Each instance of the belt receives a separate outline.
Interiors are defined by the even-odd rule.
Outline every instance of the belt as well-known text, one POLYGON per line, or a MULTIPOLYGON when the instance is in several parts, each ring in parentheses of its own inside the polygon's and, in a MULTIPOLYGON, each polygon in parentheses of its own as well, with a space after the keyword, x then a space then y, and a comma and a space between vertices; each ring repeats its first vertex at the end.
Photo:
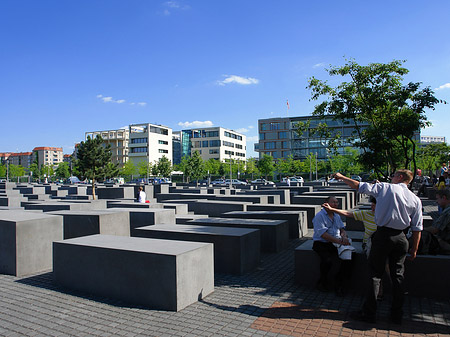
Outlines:
POLYGON ((392 227, 379 226, 377 230, 378 231, 387 232, 385 233, 393 234, 397 235, 403 232, 405 230, 390 228, 392 227))

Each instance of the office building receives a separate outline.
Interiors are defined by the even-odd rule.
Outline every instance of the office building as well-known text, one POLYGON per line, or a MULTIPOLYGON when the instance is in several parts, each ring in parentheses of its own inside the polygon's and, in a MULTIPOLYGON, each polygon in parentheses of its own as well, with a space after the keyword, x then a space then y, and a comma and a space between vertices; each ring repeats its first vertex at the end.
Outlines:
POLYGON ((225 129, 221 127, 211 127, 207 128, 199 128, 184 130, 181 131, 181 158, 185 156, 191 156, 193 151, 198 151, 204 161, 211 159, 222 161, 235 160, 246 161, 246 136, 231 130, 225 129))
POLYGON ((25 168, 28 168, 32 164, 34 159, 33 154, 33 152, 21 152, 19 153, 11 153, 8 159, 10 165, 19 165, 25 168))
POLYGON ((172 154, 172 129, 165 126, 146 123, 142 124, 133 124, 129 126, 129 142, 128 146, 129 148, 128 155, 129 159, 136 165, 142 162, 154 163, 164 156, 168 158, 172 162, 173 159, 172 154))
POLYGON ((105 145, 111 145, 110 149, 112 154, 112 162, 118 165, 121 169, 127 161, 128 157, 129 129, 127 128, 123 128, 121 129, 114 130, 94 131, 85 133, 85 141, 89 137, 92 139, 96 138, 98 135, 101 136, 105 145))

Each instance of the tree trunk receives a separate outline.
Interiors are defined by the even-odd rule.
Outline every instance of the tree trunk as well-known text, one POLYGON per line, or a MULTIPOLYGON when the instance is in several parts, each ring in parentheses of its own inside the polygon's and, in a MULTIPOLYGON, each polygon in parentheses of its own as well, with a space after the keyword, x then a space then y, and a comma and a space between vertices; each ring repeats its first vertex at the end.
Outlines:
POLYGON ((92 182, 92 188, 93 200, 96 200, 95 189, 95 179, 93 179, 92 182))

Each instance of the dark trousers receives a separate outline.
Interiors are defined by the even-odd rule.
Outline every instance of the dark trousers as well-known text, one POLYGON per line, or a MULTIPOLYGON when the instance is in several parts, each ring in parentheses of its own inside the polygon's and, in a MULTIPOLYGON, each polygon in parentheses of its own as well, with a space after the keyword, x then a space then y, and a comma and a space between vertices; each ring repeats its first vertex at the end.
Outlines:
POLYGON ((372 236, 372 245, 368 260, 369 272, 370 277, 367 295, 363 307, 363 312, 369 316, 375 316, 377 308, 377 297, 380 287, 381 280, 385 271, 386 261, 388 261, 390 274, 392 282, 392 286, 393 296, 391 310, 391 317, 398 318, 402 317, 402 310, 404 299, 404 290, 403 286, 404 274, 404 263, 408 249, 408 242, 405 235, 401 230, 397 230, 385 227, 378 227, 377 231, 372 236))
POLYGON ((337 273, 335 277, 335 288, 342 288, 345 284, 351 277, 352 265, 352 260, 340 260, 338 257, 338 252, 336 247, 330 242, 326 242, 315 241, 313 244, 313 250, 319 255, 320 259, 320 277, 318 283, 319 283, 327 287, 328 283, 328 275, 334 263, 340 263, 339 268, 337 273))

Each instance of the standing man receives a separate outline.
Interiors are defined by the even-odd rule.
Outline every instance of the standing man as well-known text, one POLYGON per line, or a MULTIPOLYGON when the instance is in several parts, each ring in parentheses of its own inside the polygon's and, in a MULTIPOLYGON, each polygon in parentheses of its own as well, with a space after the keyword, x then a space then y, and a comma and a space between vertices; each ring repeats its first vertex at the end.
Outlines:
POLYGON ((369 268, 370 286, 362 310, 354 313, 351 317, 357 320, 374 323, 376 319, 377 302, 376 297, 379 291, 381 279, 384 273, 386 260, 388 260, 391 279, 393 284, 393 297, 390 315, 391 322, 401 325, 403 313, 404 291, 403 287, 404 271, 404 263, 408 250, 408 241, 403 231, 410 226, 413 232, 412 243, 410 249, 410 259, 413 260, 416 256, 421 233, 423 227, 422 204, 419 198, 407 188, 414 175, 408 170, 397 170, 392 178, 392 183, 379 183, 371 184, 353 180, 338 173, 334 175, 336 179, 343 180, 346 184, 364 194, 370 195, 376 198, 377 204, 375 211, 375 221, 378 227, 377 231, 372 236, 372 245, 368 260, 369 268))
POLYGON ((141 203, 146 203, 146 193, 144 191, 142 186, 139 187, 138 198, 138 202, 141 203))
MULTIPOLYGON (((322 291, 329 291, 328 276, 334 262, 339 255, 337 246, 342 252, 343 246, 347 246, 350 250, 350 242, 344 229, 344 225, 339 215, 337 215, 332 211, 325 208, 316 214, 312 221, 314 226, 313 242, 313 250, 320 256, 320 277, 317 284, 317 288, 322 291)), ((336 275, 334 285, 337 296, 343 296, 345 281, 351 278, 351 259, 349 260, 341 260, 338 273, 336 275)), ((326 203, 336 208, 340 205, 336 197, 331 196, 326 199, 326 203)))

